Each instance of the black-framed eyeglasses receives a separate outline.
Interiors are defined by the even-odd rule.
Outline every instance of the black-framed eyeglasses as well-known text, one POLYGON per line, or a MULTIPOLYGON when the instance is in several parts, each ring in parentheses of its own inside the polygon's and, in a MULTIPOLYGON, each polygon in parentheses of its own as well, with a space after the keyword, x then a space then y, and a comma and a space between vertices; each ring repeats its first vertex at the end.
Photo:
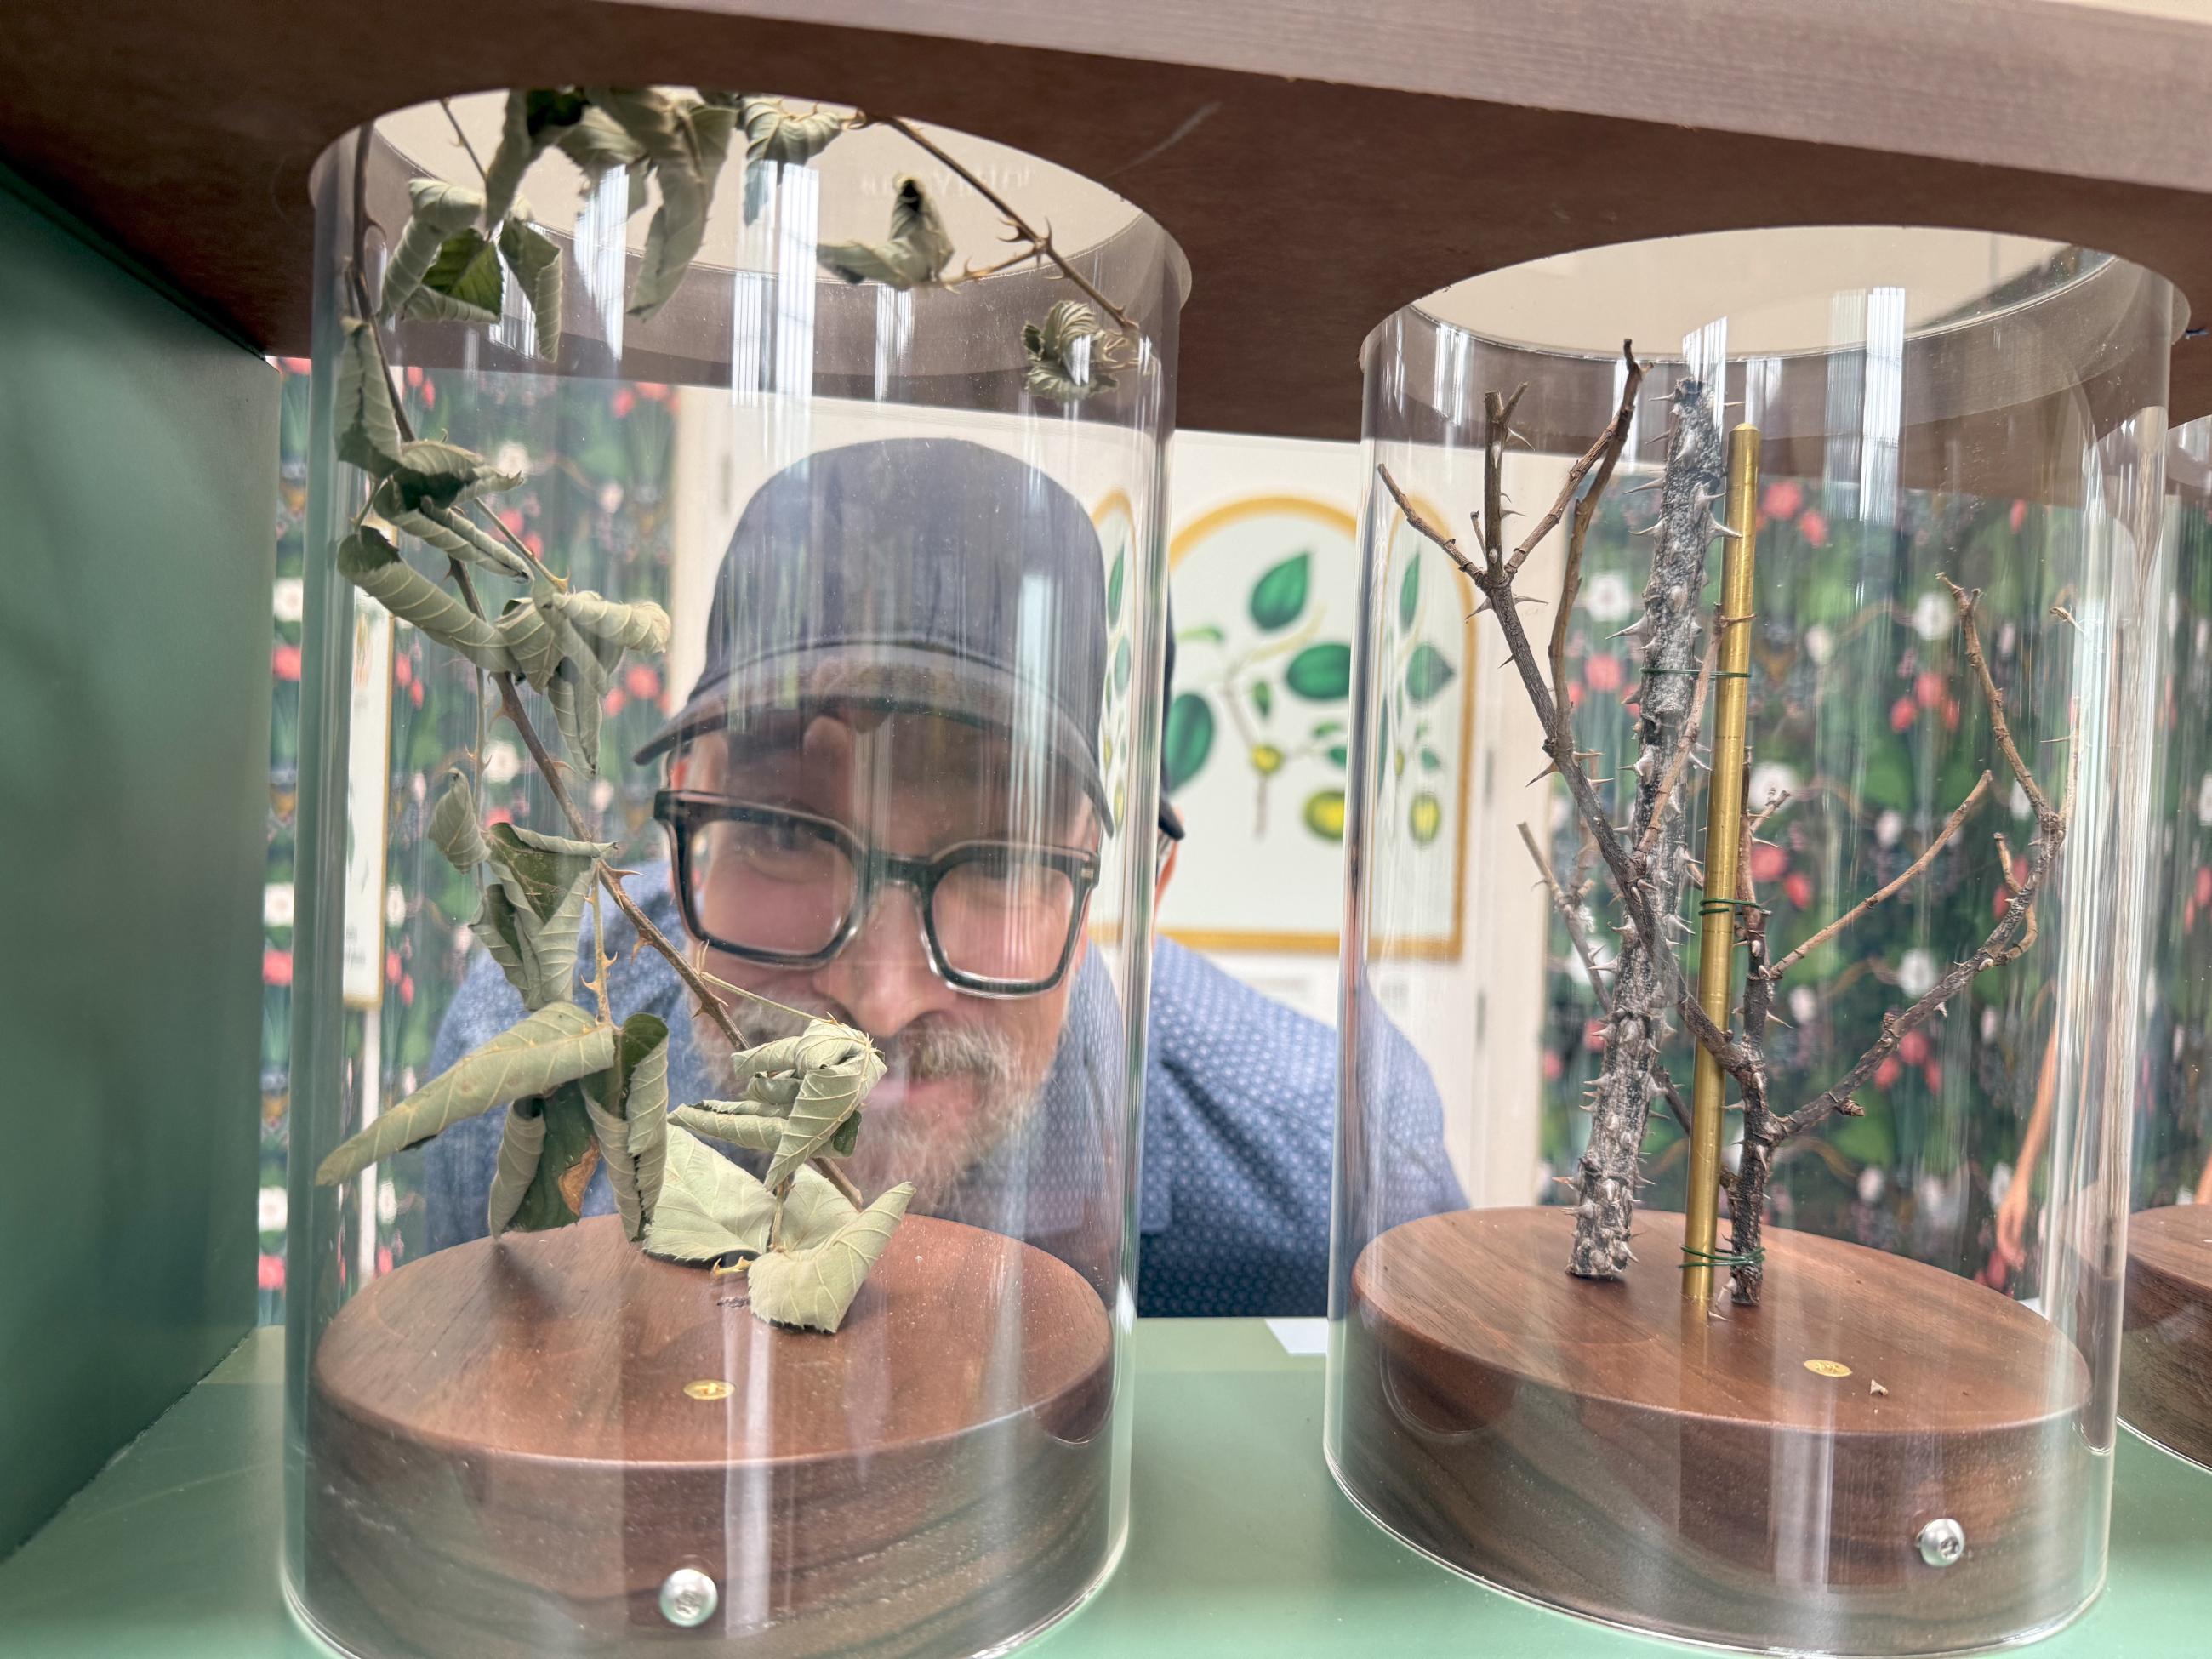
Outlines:
POLYGON ((981 839, 957 843, 925 859, 900 856, 869 846, 839 823, 797 811, 683 790, 661 790, 655 797, 654 817, 669 828, 685 923, 694 936, 727 955, 765 965, 801 969, 825 966, 856 937, 883 887, 901 884, 915 892, 931 966, 948 984, 975 994, 1008 998, 1036 994, 1056 987, 1068 969, 1100 867, 1094 854, 1069 847, 981 839))

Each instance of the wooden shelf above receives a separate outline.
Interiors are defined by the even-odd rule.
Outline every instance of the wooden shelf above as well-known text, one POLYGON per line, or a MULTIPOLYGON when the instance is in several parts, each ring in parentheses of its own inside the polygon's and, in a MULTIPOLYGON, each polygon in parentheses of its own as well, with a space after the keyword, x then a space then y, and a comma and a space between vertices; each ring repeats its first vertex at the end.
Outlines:
MULTIPOLYGON (((1183 329, 1179 422, 1186 427, 1335 438, 1357 435, 1361 394, 1354 354, 1367 330, 1396 307, 1468 275, 1574 248, 1659 234, 1788 223, 1922 223, 2014 232, 2101 246, 2164 272, 2212 320, 2212 25, 2041 0, 708 0, 689 8, 576 0, 397 0, 148 7, 140 0, 12 0, 0 39, 0 159, 258 345, 278 353, 307 351, 313 229, 306 175, 322 148, 360 121, 444 94, 579 80, 761 87, 893 110, 1012 143, 1109 184, 1146 208, 1182 242, 1196 278, 1183 329)), ((2172 402, 2178 420, 2212 411, 2212 339, 2178 348, 2172 402)))

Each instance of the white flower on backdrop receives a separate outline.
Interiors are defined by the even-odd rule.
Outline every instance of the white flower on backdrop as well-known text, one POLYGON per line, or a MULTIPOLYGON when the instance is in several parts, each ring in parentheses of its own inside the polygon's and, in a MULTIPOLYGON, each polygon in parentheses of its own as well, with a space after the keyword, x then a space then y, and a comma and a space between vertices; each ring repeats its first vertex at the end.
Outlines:
MULTIPOLYGON (((1957 611, 1953 599, 1932 590, 1923 594, 1916 603, 1911 617, 1911 626, 1919 638, 1930 642, 1942 639, 1952 632, 1956 621, 1957 611)), ((2001 641, 2000 652, 2005 648, 2001 641)))
POLYGON ((1908 997, 1917 999, 1931 988, 1936 981, 1937 971, 1933 954, 1925 948, 1915 947, 1906 951, 1899 959, 1896 972, 1896 981, 1900 990, 1908 997))

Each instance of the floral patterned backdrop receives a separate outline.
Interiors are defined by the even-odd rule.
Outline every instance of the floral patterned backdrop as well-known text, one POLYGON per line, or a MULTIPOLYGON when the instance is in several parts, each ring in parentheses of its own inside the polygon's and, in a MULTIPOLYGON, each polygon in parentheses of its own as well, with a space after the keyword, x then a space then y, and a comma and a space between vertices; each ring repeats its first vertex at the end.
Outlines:
MULTIPOLYGON (((509 528, 580 585, 624 599, 668 599, 671 497, 677 394, 663 385, 410 368, 404 374, 407 416, 422 436, 448 439, 495 456, 502 470, 526 473, 528 483, 501 498, 509 528)), ((410 1092, 426 1072, 438 1027, 465 965, 475 888, 423 839, 428 805, 445 768, 465 763, 476 738, 476 678, 457 659, 399 623, 392 653, 383 1008, 379 1030, 386 1086, 410 1092)), ((279 359, 283 418, 272 673, 275 680, 264 918, 259 1287, 262 1319, 283 1317, 295 825, 299 772, 299 718, 309 369, 305 360, 279 359)), ((658 665, 634 663, 605 696, 601 775, 583 793, 606 839, 635 842, 632 863, 658 856, 658 833, 650 821, 653 775, 625 760, 660 724, 666 693, 658 665)), ((397 1160, 377 1187, 379 1266, 401 1261, 422 1246, 422 1212, 407 1160, 397 1160)), ((483 780, 489 817, 523 814, 528 759, 505 726, 493 725, 484 751, 483 780)))

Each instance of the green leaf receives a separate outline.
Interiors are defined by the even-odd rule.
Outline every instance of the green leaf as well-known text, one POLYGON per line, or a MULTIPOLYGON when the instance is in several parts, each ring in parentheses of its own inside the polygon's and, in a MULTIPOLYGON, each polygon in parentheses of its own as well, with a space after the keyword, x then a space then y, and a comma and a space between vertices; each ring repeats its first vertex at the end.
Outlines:
POLYGON ((782 1138, 781 1117, 753 1111, 725 1109, 744 1103, 703 1102, 676 1108, 670 1115, 670 1121, 695 1135, 720 1140, 747 1151, 764 1155, 772 1154, 782 1138))
POLYGON ((1111 350, 1112 341, 1094 311, 1079 301, 1062 301, 1051 307, 1042 324, 1024 324, 1022 337, 1028 361, 1024 386, 1032 395, 1064 403, 1076 403, 1118 385, 1110 369, 1119 365, 1111 350))
POLYGON ((335 1185, 390 1154, 433 1137, 456 1122, 481 1114, 495 1105, 527 1096, 538 1095, 612 1063, 615 1033, 572 1003, 558 1002, 540 1009, 466 1055, 325 1158, 317 1172, 318 1185, 335 1185))
POLYGON ((1115 693, 1117 696, 1126 693, 1132 672, 1132 647, 1129 641, 1125 637, 1119 642, 1115 653, 1112 673, 1115 693))
POLYGON ((1109 620, 1117 621, 1121 617, 1127 568, 1127 552, 1125 548, 1117 552, 1109 574, 1107 588, 1107 609, 1109 620))
POLYGON ((624 1022, 613 1067, 582 1082, 586 1109, 627 1237, 641 1241, 665 1176, 667 1109, 667 1026, 659 1017, 641 1012, 624 1022))
POLYGON ((565 902, 573 888, 592 878, 597 860, 612 854, 617 843, 593 842, 548 835, 512 823, 493 824, 486 836, 492 861, 512 899, 541 919, 550 919, 565 902))
POLYGON ((613 844, 588 843, 544 836, 510 824, 497 824, 485 836, 487 856, 497 884, 486 889, 479 912, 470 925, 530 1008, 567 1001, 572 994, 583 908, 596 874, 597 860, 613 850, 613 844))
POLYGON ((1201 693, 1182 692, 1174 697, 1164 722, 1164 747, 1166 786, 1170 793, 1196 775, 1206 761, 1213 743, 1215 720, 1211 705, 1201 693))
POLYGON ((1399 624, 1401 629, 1411 629, 1419 611, 1419 581, 1421 562, 1418 552, 1409 560, 1400 589, 1398 606, 1399 624))
POLYGON ((938 211, 918 179, 902 175, 897 181, 887 239, 880 242, 851 241, 823 244, 817 252, 819 264, 851 284, 876 280, 899 289, 934 284, 952 254, 952 245, 938 211))
POLYGON ((580 1217, 590 1181, 599 1162, 598 1141, 589 1118, 588 1102, 580 1084, 573 1080, 558 1086, 538 1103, 545 1124, 544 1141, 530 1181, 507 1224, 510 1230, 526 1231, 548 1231, 574 1224, 580 1217))
POLYGON ((553 239, 520 212, 507 220, 500 234, 499 251, 531 306, 535 349, 540 358, 556 359, 562 337, 562 277, 559 247, 553 239))
POLYGON ((1349 645, 1339 642, 1323 642, 1304 647, 1292 658, 1284 674, 1285 685, 1296 695, 1309 701, 1322 702, 1343 700, 1350 694, 1351 651, 1349 645))
POLYGON ((337 548, 335 563, 340 576, 378 600, 386 610, 480 667, 496 673, 513 667, 508 654, 494 626, 470 611, 460 599, 407 563, 390 541, 372 528, 363 527, 347 538, 337 548))
POLYGON ((560 642, 544 611, 528 599, 512 599, 503 608, 495 628, 517 672, 534 689, 548 693, 562 659, 560 642))
POLYGON ((1249 610, 1252 621, 1263 631, 1276 632, 1291 625, 1303 611, 1309 598, 1312 554, 1304 550, 1273 566, 1261 578, 1249 593, 1249 610))
POLYGON ((1318 790, 1308 797, 1301 810, 1302 821, 1310 832, 1323 841, 1341 842, 1345 825, 1346 796, 1343 788, 1318 790))
POLYGON ((1326 751, 1327 757, 1333 763, 1340 767, 1343 767, 1348 764, 1348 745, 1340 743, 1330 746, 1326 751))
POLYGON ((872 1268, 880 1257, 914 1194, 913 1186, 902 1184, 890 1189, 820 1243, 796 1250, 770 1250, 754 1261, 749 1270, 750 1305, 756 1316, 768 1322, 835 1334, 872 1268))
POLYGON ((1424 745, 1419 751, 1419 763, 1425 770, 1431 772, 1439 772, 1444 769, 1445 763, 1440 755, 1433 748, 1424 745))
POLYGON ((583 633, 635 650, 658 655, 666 652, 672 627, 668 614, 657 604, 648 601, 617 603, 590 591, 573 590, 565 592, 553 591, 544 605, 583 633))
POLYGON ((712 196, 735 132, 737 111, 725 106, 677 100, 654 88, 589 88, 586 94, 641 151, 659 187, 661 201, 650 223, 628 313, 640 321, 649 320, 673 295, 703 243, 712 196))
POLYGON ((1417 705, 1425 704, 1439 694, 1456 677, 1454 667, 1433 645, 1425 641, 1417 645, 1409 659, 1404 678, 1407 693, 1417 705))
POLYGON ((1331 720, 1317 722, 1312 726, 1310 736, 1316 741, 1341 733, 1346 731, 1346 723, 1341 720, 1331 720))
POLYGON ((475 223, 484 209, 484 195, 472 188, 430 178, 417 178, 410 182, 410 216, 393 246, 385 274, 378 314, 386 322, 402 313, 415 298, 427 274, 440 259, 451 238, 475 223))
POLYGON ((458 870, 469 871, 489 860, 490 848, 484 836, 468 776, 458 769, 448 769, 447 785, 432 810, 427 827, 428 837, 458 870))
POLYGON ((518 1101, 509 1107, 499 1147, 487 1206, 487 1230, 489 1236, 497 1237, 508 1227, 536 1177, 547 1136, 547 1126, 542 1109, 536 1101, 518 1101))
POLYGON ((1176 637, 1178 644, 1191 643, 1207 643, 1218 645, 1224 643, 1226 637, 1224 631, 1218 625, 1204 624, 1177 631, 1176 637))
POLYGON ((810 1165, 801 1169, 784 1204, 781 1245, 783 1249, 794 1250, 814 1247, 827 1242, 842 1227, 861 1213, 830 1181, 810 1165))
POLYGON ((496 323, 504 307, 504 280, 497 249, 491 241, 472 225, 447 239, 403 308, 407 316, 478 323, 496 323))
POLYGON ((795 116, 778 100, 769 97, 747 95, 739 103, 740 119, 747 137, 749 160, 803 167, 847 129, 846 118, 834 112, 818 109, 805 116, 795 116))
POLYGON ((1250 698, 1256 711, 1263 720, 1271 719, 1273 705, 1273 689, 1270 681, 1258 680, 1252 683, 1249 689, 1250 698))
POLYGON ((799 1085, 776 1151, 764 1177, 771 1189, 778 1188, 811 1157, 826 1146, 884 1073, 884 1062, 866 1035, 833 1021, 817 1018, 798 1037, 761 1048, 776 1051, 799 1085))
POLYGON ((713 1150, 682 1127, 687 1108, 678 1110, 667 1128, 665 1173, 657 1206, 644 1233, 643 1248, 649 1256, 681 1262, 706 1263, 732 1254, 757 1254, 764 1249, 776 1208, 773 1196, 757 1178, 713 1150))
POLYGON ((350 317, 343 319, 334 419, 337 432, 336 448, 339 459, 380 479, 400 464, 401 443, 389 385, 372 324, 350 317))

